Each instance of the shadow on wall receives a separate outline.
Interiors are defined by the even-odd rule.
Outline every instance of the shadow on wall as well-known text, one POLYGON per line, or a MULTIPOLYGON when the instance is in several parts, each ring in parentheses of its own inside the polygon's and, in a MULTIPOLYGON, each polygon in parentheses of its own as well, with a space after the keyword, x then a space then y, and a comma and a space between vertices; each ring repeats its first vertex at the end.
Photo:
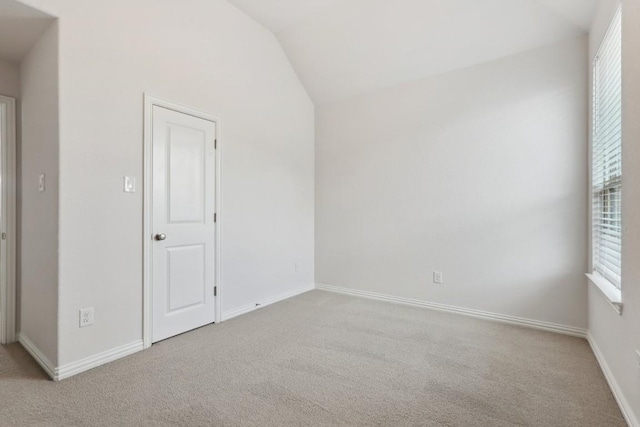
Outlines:
MULTIPOLYGON (((21 306, 22 294, 21 290, 23 257, 22 252, 23 246, 22 242, 24 226, 23 222, 23 183, 22 174, 29 157, 24 157, 23 138, 23 117, 24 95, 30 88, 21 81, 25 79, 23 63, 45 32, 56 22, 56 18, 48 14, 13 0, 0 0, 0 60, 5 61, 15 67, 16 79, 16 84, 12 91, 8 92, 0 87, 0 93, 16 98, 16 134, 16 229, 16 264, 17 268, 15 285, 16 309, 16 330, 21 331, 21 306)), ((26 125, 31 126, 28 120, 26 125)))

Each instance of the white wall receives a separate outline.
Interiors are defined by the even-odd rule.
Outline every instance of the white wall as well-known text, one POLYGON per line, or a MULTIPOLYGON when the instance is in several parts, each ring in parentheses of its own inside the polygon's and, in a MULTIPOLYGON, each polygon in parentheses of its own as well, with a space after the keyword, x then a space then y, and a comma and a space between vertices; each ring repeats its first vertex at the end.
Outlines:
POLYGON ((27 0, 29 4, 60 18, 61 110, 60 180, 60 366, 142 339, 142 169, 143 91, 222 117, 223 175, 223 206, 222 217, 223 251, 222 306, 225 313, 313 283, 313 217, 314 213, 313 172, 314 107, 273 35, 224 0, 188 0, 119 2, 52 0, 27 0), (95 326, 78 328, 78 309, 85 307, 95 307, 95 326), (124 175, 137 176, 140 187, 136 194, 122 193, 122 180, 124 175), (299 261, 303 270, 296 275, 293 266, 299 261))
POLYGON ((317 108, 316 127, 316 283, 398 296, 583 328, 587 327, 584 275, 586 270, 587 114, 587 42, 585 37, 317 108), (432 271, 443 271, 445 285, 432 284, 432 271))
POLYGON ((19 197, 19 255, 18 278, 20 286, 20 333, 32 341, 54 365, 58 360, 58 235, 59 229, 58 180, 59 172, 58 47, 58 25, 54 22, 23 60, 20 67, 22 131, 20 153, 21 189, 19 197), (37 176, 44 173, 46 177, 46 192, 39 192, 37 176))
POLYGON ((19 69, 17 64, 0 59, 0 95, 9 96, 9 97, 18 98, 20 92, 19 69))
MULTIPOLYGON (((589 285, 589 330, 592 341, 600 351, 611 374, 619 398, 624 399, 623 405, 628 417, 634 420, 635 425, 640 425, 640 371, 637 367, 638 357, 635 352, 640 349, 640 266, 637 261, 640 254, 640 216, 637 211, 640 204, 640 123, 637 119, 640 115, 640 25, 640 3, 636 0, 624 0, 623 5, 623 166, 624 181, 623 196, 622 289, 623 311, 622 316, 614 311, 606 299, 593 285, 589 285)), ((602 2, 595 19, 590 36, 590 58, 593 59, 614 13, 620 2, 616 0, 608 0, 602 2)))

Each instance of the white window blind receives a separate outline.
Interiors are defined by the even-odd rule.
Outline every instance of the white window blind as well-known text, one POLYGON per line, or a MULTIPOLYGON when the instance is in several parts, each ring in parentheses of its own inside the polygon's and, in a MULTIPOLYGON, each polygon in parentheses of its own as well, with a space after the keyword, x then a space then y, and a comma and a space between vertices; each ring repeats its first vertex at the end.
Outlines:
POLYGON ((619 9, 600 47, 593 64, 594 85, 593 108, 592 185, 593 270, 617 287, 621 289, 621 249, 622 227, 621 209, 622 187, 622 102, 621 67, 622 63, 621 44, 621 12, 619 9))

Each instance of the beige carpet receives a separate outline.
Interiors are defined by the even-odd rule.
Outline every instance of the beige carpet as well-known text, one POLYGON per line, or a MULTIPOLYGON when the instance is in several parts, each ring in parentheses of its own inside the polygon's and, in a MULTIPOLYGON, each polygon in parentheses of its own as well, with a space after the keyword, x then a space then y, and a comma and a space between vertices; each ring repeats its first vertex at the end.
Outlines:
POLYGON ((154 345, 151 349, 57 383, 47 380, 45 375, 18 344, 0 347, 0 426, 171 426, 318 426, 339 425, 362 426, 621 426, 625 424, 586 340, 454 315, 317 291, 311 292, 217 325, 209 326, 154 345))

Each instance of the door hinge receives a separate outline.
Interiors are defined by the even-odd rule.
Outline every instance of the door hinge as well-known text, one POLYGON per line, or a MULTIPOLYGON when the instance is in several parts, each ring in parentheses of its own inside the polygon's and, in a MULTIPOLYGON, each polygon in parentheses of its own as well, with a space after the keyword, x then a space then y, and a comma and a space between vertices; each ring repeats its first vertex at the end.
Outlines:
POLYGON ((2 240, 6 240, 7 239, 7 235, 6 233, 2 233, 2 240))
POLYGON ((215 139, 214 142, 214 149, 217 149, 217 139, 215 139))
POLYGON ((217 286, 214 286, 214 297, 217 296, 217 286))
POLYGON ((214 213, 214 223, 217 222, 217 213, 214 213))

